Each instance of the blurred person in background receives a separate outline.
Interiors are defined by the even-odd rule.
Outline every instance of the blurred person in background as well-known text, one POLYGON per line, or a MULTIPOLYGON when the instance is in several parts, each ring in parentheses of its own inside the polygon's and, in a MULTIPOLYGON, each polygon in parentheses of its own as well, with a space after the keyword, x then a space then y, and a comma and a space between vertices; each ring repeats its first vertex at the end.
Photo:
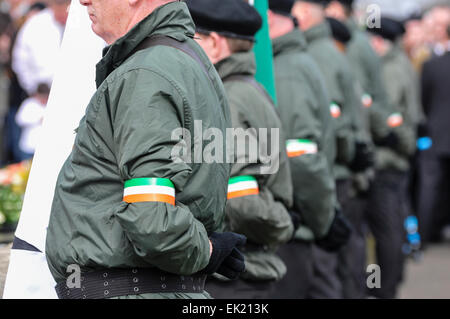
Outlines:
POLYGON ((19 144, 19 148, 21 152, 19 160, 21 161, 29 159, 33 157, 37 145, 40 139, 40 134, 45 111, 50 91, 49 87, 45 84, 40 84, 35 94, 24 101, 20 107, 15 117, 17 125, 21 128, 21 134, 19 144))
POLYGON ((431 9, 424 17, 424 25, 425 33, 427 40, 428 44, 432 51, 433 56, 441 56, 447 53, 449 42, 447 31, 447 28, 450 22, 450 7, 444 6, 438 6, 431 9))
POLYGON ((406 235, 403 225, 404 221, 408 214, 407 196, 408 176, 410 168, 410 159, 416 149, 416 138, 415 134, 418 119, 415 115, 418 108, 417 90, 411 65, 401 46, 401 38, 404 33, 403 25, 397 21, 383 17, 381 17, 381 28, 369 28, 373 48, 382 59, 382 73, 390 102, 397 112, 388 118, 389 125, 393 127, 403 127, 405 134, 399 140, 404 146, 397 151, 389 147, 381 148, 377 154, 376 171, 376 177, 371 190, 368 209, 368 224, 375 238, 377 263, 381 269, 381 289, 370 289, 369 293, 374 297, 392 299, 396 297, 398 287, 402 280, 404 259, 402 248, 406 235))
POLYGON ((424 28, 424 22, 422 17, 415 14, 406 19, 404 23, 406 31, 403 40, 404 48, 414 67, 417 72, 420 73, 424 62, 426 62, 431 56, 431 52, 430 48, 426 45, 426 28, 424 28))
MULTIPOLYGON (((448 238, 448 226, 450 222, 450 206, 448 202, 448 195, 450 191, 450 135, 448 131, 448 125, 450 118, 450 92, 449 88, 450 78, 450 45, 444 54, 433 58, 424 64, 421 80, 422 104, 427 120, 424 130, 421 135, 428 139, 429 148, 419 154, 419 178, 418 209, 421 233, 425 242, 439 242, 443 239, 448 238)), ((447 27, 447 42, 450 38, 450 23, 447 27)))
POLYGON ((18 108, 26 98, 35 94, 38 86, 44 84, 51 88, 54 69, 57 61, 64 28, 68 13, 69 0, 51 0, 49 3, 50 7, 46 9, 44 3, 33 2, 24 14, 26 19, 22 27, 18 31, 13 44, 12 57, 10 71, 10 94, 9 102, 10 108, 6 120, 5 134, 6 144, 5 156, 4 161, 9 162, 18 162, 22 157, 22 153, 19 148, 20 130, 16 123, 15 118, 18 108))
POLYGON ((268 129, 267 142, 275 139, 279 146, 271 150, 277 158, 273 173, 264 173, 263 166, 264 160, 260 155, 253 164, 250 144, 257 143, 262 147, 264 142, 262 135, 250 136, 249 142, 243 141, 250 146, 243 149, 237 148, 235 155, 237 161, 232 165, 226 209, 225 230, 240 233, 247 237, 247 244, 242 247, 245 258, 246 271, 239 279, 232 281, 226 280, 222 277, 211 277, 206 284, 206 289, 216 299, 241 298, 267 299, 274 284, 285 276, 286 266, 276 253, 277 248, 291 239, 294 233, 294 226, 289 211, 293 202, 293 191, 288 159, 285 147, 284 133, 272 101, 265 89, 254 79, 256 64, 253 48, 255 35, 262 25, 262 19, 255 9, 242 0, 193 0, 187 2, 197 30, 196 37, 198 42, 210 59, 223 81, 230 107, 233 129, 255 130, 268 129), (273 135, 274 129, 279 131, 278 136, 273 135), (247 182, 249 189, 242 187, 247 182))
MULTIPOLYGON (((4 117, 8 110, 8 99, 9 95, 8 94, 9 82, 7 70, 10 59, 10 51, 13 33, 12 20, 10 16, 6 13, 0 12, 0 132, 3 132, 4 120, 3 122, 4 117)), ((3 153, 4 136, 0 133, 0 166, 2 165, 3 153)))
POLYGON ((346 219, 337 207, 335 182, 332 170, 336 156, 335 135, 332 117, 330 113, 330 101, 325 86, 325 81, 319 67, 309 53, 305 35, 296 25, 296 20, 290 13, 296 0, 270 0, 269 4, 268 21, 273 47, 275 79, 278 103, 278 110, 286 136, 286 143, 291 169, 294 191, 294 204, 292 214, 300 218, 300 225, 292 241, 280 247, 278 253, 287 266, 287 275, 275 285, 271 298, 282 299, 305 299, 308 295, 314 275, 313 243, 329 251, 337 251, 347 242, 351 231, 346 219))
MULTIPOLYGON (((366 134, 370 135, 375 145, 375 156, 376 162, 380 162, 386 149, 391 149, 395 151, 402 149, 405 138, 408 134, 408 130, 401 126, 391 127, 388 120, 392 114, 397 113, 388 98, 387 91, 383 82, 382 61, 373 49, 366 33, 358 26, 353 0, 332 0, 326 10, 328 16, 334 17, 344 23, 350 30, 352 37, 347 46, 346 55, 349 60, 354 75, 358 83, 358 88, 364 108, 363 118, 366 129, 366 134)), ((371 187, 375 177, 374 169, 369 169, 354 176, 354 187, 358 195, 351 199, 348 210, 351 217, 355 231, 348 246, 341 254, 341 259, 338 267, 345 298, 360 298, 366 296, 366 226, 366 212, 369 202, 369 196, 372 192, 371 187)))
MULTIPOLYGON (((331 99, 330 109, 336 134, 337 155, 333 170, 336 183, 337 197, 343 213, 346 217, 349 202, 354 195, 352 188, 353 165, 358 154, 362 154, 368 143, 364 134, 360 113, 362 106, 361 100, 357 94, 355 82, 349 63, 345 56, 338 50, 333 41, 330 28, 325 19, 325 8, 329 1, 321 0, 304 0, 295 2, 291 13, 299 21, 299 28, 303 31, 308 44, 308 52, 316 62, 324 78, 328 94, 331 99)), ((338 269, 338 254, 325 251, 318 246, 314 246, 314 279, 309 294, 309 298, 342 298, 342 285, 337 273, 338 269)))
POLYGON ((44 83, 51 87, 54 72, 60 49, 63 34, 68 14, 68 7, 71 0, 51 0, 48 8, 32 16, 23 26, 19 32, 14 46, 13 53, 12 67, 18 78, 20 85, 24 88, 28 95, 34 95, 39 84, 44 83))

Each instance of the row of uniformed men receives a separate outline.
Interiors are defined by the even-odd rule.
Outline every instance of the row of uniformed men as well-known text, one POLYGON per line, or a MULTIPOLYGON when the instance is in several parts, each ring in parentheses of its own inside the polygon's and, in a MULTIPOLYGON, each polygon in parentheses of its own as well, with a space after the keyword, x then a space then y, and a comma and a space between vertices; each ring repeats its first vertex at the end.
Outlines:
MULTIPOLYGON (((261 28, 262 20, 257 11, 243 0, 187 0, 188 6, 197 28, 197 40, 215 66, 224 84, 229 102, 233 128, 281 128, 280 145, 287 145, 280 148, 279 170, 273 175, 261 175, 260 166, 254 164, 235 164, 232 168, 230 184, 234 185, 233 192, 229 191, 226 212, 226 229, 247 236, 247 244, 243 247, 246 269, 239 280, 231 281, 217 275, 207 282, 206 289, 214 298, 364 298, 368 294, 382 298, 394 298, 402 276, 403 262, 403 222, 406 203, 406 188, 410 157, 415 151, 415 128, 420 114, 413 71, 398 41, 403 31, 401 23, 382 17, 381 27, 367 30, 371 35, 360 29, 352 15, 353 0, 269 0, 268 21, 272 40, 277 99, 277 108, 254 78, 256 65, 252 48, 255 34, 261 28), (367 221, 376 240, 377 261, 382 271, 381 288, 368 291, 365 285, 366 247, 364 225, 367 221)), ((238 158, 248 158, 249 154, 237 154, 238 158)))

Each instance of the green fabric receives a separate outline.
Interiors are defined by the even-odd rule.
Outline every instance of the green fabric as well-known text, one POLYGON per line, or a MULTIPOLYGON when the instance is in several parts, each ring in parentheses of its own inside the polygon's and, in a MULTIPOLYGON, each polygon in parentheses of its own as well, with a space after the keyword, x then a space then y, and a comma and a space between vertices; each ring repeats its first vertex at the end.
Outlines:
POLYGON ((277 99, 275 87, 272 54, 271 41, 269 35, 269 30, 267 13, 268 9, 268 0, 257 0, 254 5, 256 10, 258 10, 263 20, 262 28, 258 31, 255 37, 256 42, 254 48, 256 58, 257 70, 255 77, 256 80, 261 83, 270 95, 277 106, 277 99))
MULTIPOLYGON (((251 175, 258 180, 259 194, 231 199, 227 201, 226 214, 226 229, 246 235, 250 243, 267 246, 268 250, 262 249, 255 254, 245 253, 246 259, 246 273, 241 277, 250 280, 278 280, 285 274, 285 267, 282 261, 274 252, 277 246, 290 240, 293 235, 293 226, 288 210, 292 206, 293 194, 290 170, 285 148, 285 140, 280 121, 272 104, 265 95, 251 84, 242 80, 231 80, 224 82, 229 102, 233 128, 254 129, 258 132, 260 128, 267 129, 268 135, 266 142, 252 133, 246 143, 259 142, 262 149, 266 149, 264 143, 271 143, 276 136, 272 136, 271 129, 275 128, 280 130, 279 139, 273 141, 283 146, 279 151, 279 168, 274 174, 268 175, 262 174, 261 168, 264 162, 260 152, 256 163, 249 163, 249 152, 248 147, 236 150, 236 163, 232 166, 231 177, 251 175)), ((223 79, 234 76, 255 76, 255 60, 253 52, 239 52, 215 64, 218 72, 223 79)))
POLYGON ((230 178, 229 182, 229 186, 231 184, 235 184, 235 183, 251 181, 256 181, 256 179, 252 176, 238 176, 230 178))
POLYGON ((194 120, 202 120, 203 129, 216 128, 224 133, 231 120, 223 86, 217 73, 202 50, 193 39, 194 26, 185 2, 172 2, 157 9, 106 50, 103 58, 97 66, 97 79, 98 89, 88 105, 85 116, 80 122, 73 150, 59 174, 53 201, 47 236, 46 253, 50 270, 56 281, 65 280, 67 265, 78 264, 83 271, 106 268, 158 268, 173 274, 188 275, 196 273, 207 266, 210 256, 208 232, 219 230, 223 221, 230 168, 230 164, 190 164, 171 157, 172 150, 181 140, 181 136, 171 137, 175 129, 186 128, 194 138, 194 120), (160 202, 126 203, 122 201, 125 180, 148 177, 167 178, 175 185, 177 202, 175 206, 160 202), (191 57, 175 48, 158 46, 139 51, 125 60, 142 40, 154 34, 166 35, 185 42, 199 55, 209 72, 210 79, 206 77, 202 67, 191 57))
MULTIPOLYGON (((334 217, 335 197, 335 186, 332 171, 332 166, 335 160, 335 138, 332 119, 330 113, 330 103, 320 71, 317 65, 307 52, 307 45, 303 34, 300 30, 295 30, 273 40, 273 45, 275 72, 279 105, 278 109, 285 132, 287 140, 308 140, 318 145, 318 153, 294 157, 289 160, 291 168, 294 191, 294 210, 301 212, 304 226, 310 228, 316 237, 322 237, 327 233, 334 217)), ((296 233, 296 238, 311 240, 310 232, 302 230, 296 233), (303 235, 308 233, 308 239, 303 235)))
POLYGON ((361 104, 355 93, 355 83, 345 56, 338 51, 331 38, 331 30, 327 24, 323 23, 309 29, 304 32, 308 45, 308 51, 318 65, 325 80, 325 84, 331 101, 337 103, 341 108, 341 116, 333 121, 335 126, 337 149, 337 158, 334 168, 334 175, 336 180, 351 178, 351 173, 348 167, 354 158, 355 146, 357 135, 356 131, 359 130, 360 124, 359 119, 356 115, 361 104))
POLYGON ((387 92, 390 103, 393 107, 393 112, 390 114, 399 113, 403 116, 403 125, 393 129, 399 138, 400 143, 398 149, 394 150, 387 148, 380 148, 377 154, 377 161, 376 166, 378 170, 389 169, 396 169, 402 171, 406 171, 410 168, 409 160, 415 151, 416 147, 416 129, 419 119, 418 111, 419 109, 419 102, 413 68, 403 50, 399 44, 394 44, 391 49, 382 59, 383 66, 382 69, 382 76, 387 89, 387 92))

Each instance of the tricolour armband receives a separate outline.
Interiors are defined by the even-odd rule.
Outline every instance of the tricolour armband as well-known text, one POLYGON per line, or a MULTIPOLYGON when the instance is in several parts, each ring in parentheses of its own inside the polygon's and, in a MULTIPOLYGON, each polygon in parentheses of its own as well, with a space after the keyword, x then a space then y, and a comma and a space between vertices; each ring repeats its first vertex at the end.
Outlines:
POLYGON ((170 204, 175 206, 175 188, 173 183, 169 179, 163 178, 137 178, 126 181, 124 187, 124 194, 123 201, 128 203, 147 202, 162 202, 170 204))
POLYGON ((307 154, 315 154, 318 152, 318 148, 317 144, 309 140, 302 139, 299 139, 295 140, 288 140, 286 144, 287 144, 287 154, 289 158, 298 157, 307 154))
POLYGON ((253 176, 239 176, 230 178, 228 185, 228 199, 237 198, 251 195, 255 195, 259 194, 259 189, 257 181, 253 176))

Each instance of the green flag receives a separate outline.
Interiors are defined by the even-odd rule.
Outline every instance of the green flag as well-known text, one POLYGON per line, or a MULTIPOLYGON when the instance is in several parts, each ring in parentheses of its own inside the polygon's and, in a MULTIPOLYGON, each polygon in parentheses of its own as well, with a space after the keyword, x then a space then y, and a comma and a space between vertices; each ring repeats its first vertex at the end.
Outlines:
POLYGON ((263 18, 263 26, 260 31, 256 35, 256 43, 254 49, 256 57, 257 68, 256 79, 259 82, 263 85, 276 103, 276 92, 274 76, 272 48, 271 40, 269 34, 268 18, 267 14, 268 6, 268 0, 249 0, 249 4, 253 4, 263 18))

